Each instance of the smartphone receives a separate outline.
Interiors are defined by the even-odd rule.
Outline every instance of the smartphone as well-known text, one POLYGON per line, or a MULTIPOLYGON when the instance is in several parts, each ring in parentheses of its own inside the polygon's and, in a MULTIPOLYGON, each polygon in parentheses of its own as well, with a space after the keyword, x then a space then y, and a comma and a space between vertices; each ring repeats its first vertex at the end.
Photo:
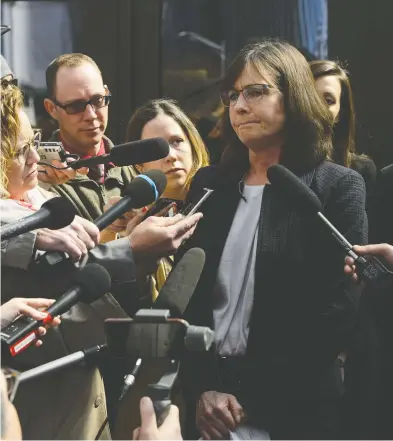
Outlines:
POLYGON ((177 212, 177 207, 182 206, 182 201, 166 198, 159 198, 146 213, 144 219, 147 219, 148 217, 157 215, 160 211, 166 208, 175 203, 177 205, 173 207, 172 207, 164 217, 173 217, 177 212))
POLYGON ((57 160, 61 162, 65 162, 66 158, 66 153, 61 142, 41 142, 39 147, 38 147, 37 151, 40 157, 40 161, 41 165, 52 164, 52 160, 57 160))
POLYGON ((129 318, 124 319, 105 319, 104 328, 110 353, 116 358, 176 358, 184 346, 184 340, 187 330, 185 325, 180 321, 175 320, 163 323, 152 323, 135 321, 129 318))
POLYGON ((181 214, 185 215, 186 217, 190 216, 195 213, 211 194, 213 191, 212 189, 204 188, 204 195, 194 204, 195 203, 190 203, 186 208, 181 211, 181 214))

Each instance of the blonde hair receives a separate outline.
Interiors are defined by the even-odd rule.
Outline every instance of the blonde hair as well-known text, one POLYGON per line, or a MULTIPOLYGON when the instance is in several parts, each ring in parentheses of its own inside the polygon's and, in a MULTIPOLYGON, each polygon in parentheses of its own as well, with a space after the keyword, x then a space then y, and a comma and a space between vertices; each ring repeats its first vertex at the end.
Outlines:
POLYGON ((179 124, 186 135, 191 146, 192 151, 193 163, 192 168, 186 180, 186 188, 188 189, 195 174, 201 168, 209 165, 209 156, 204 143, 197 129, 190 119, 180 108, 174 100, 166 99, 149 100, 146 104, 136 110, 129 122, 126 135, 126 141, 132 141, 139 140, 144 126, 159 115, 164 114, 170 116, 179 124))
POLYGON ((10 165, 15 156, 18 137, 20 130, 20 121, 19 112, 22 108, 23 104, 23 96, 21 91, 16 85, 8 84, 1 87, 1 144, 0 167, 0 184, 1 198, 8 198, 10 194, 6 191, 8 184, 8 174, 10 165))

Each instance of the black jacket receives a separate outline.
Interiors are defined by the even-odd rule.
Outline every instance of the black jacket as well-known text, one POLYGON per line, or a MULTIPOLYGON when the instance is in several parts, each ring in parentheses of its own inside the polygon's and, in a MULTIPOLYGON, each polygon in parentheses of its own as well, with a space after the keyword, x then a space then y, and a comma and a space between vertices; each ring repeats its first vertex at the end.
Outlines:
MULTIPOLYGON (((330 233, 317 217, 304 214, 301 208, 273 185, 266 185, 263 195, 258 236, 254 299, 246 357, 246 365, 242 388, 248 391, 249 403, 241 403, 250 415, 257 400, 259 411, 269 412, 272 401, 285 401, 293 399, 321 399, 337 398, 342 392, 338 374, 336 359, 341 350, 345 349, 353 326, 359 297, 356 287, 343 276, 344 255, 330 233)), ((206 263, 198 285, 185 313, 185 318, 192 324, 213 327, 213 314, 214 300, 212 294, 222 253, 240 197, 238 182, 228 182, 216 167, 207 167, 199 171, 195 177, 189 193, 190 201, 198 199, 202 189, 208 187, 216 190, 202 206, 203 218, 199 223, 194 235, 187 243, 187 248, 198 246, 206 252, 206 263)), ((325 162, 299 178, 314 191, 322 202, 325 215, 352 244, 363 244, 367 242, 367 217, 365 211, 365 182, 358 173, 330 162, 325 162)), ((214 352, 188 356, 183 360, 181 373, 187 398, 193 400, 205 390, 221 390, 214 352)))

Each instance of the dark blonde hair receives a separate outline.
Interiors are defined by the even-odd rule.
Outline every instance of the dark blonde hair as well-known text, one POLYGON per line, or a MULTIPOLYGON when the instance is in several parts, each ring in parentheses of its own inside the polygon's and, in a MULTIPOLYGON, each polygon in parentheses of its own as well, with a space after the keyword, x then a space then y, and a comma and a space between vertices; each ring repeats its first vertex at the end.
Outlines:
MULTIPOLYGON (((307 61, 297 49, 285 41, 274 39, 270 39, 255 44, 249 45, 242 49, 229 67, 223 82, 223 90, 231 90, 237 80, 246 68, 252 68, 263 75, 268 74, 273 83, 273 87, 282 94, 286 118, 284 129, 284 143, 281 154, 280 163, 296 172, 300 172, 315 167, 328 157, 332 148, 331 139, 333 121, 330 113, 316 90, 315 83, 307 61)), ((236 179, 247 171, 249 167, 249 161, 248 150, 239 139, 231 126, 229 118, 229 110, 226 109, 224 124, 224 134, 227 138, 228 145, 222 157, 220 168, 226 175, 231 174, 236 179)))
POLYGON ((143 128, 147 123, 155 118, 160 114, 164 114, 169 116, 179 124, 186 135, 191 146, 192 151, 193 163, 192 168, 186 182, 187 189, 192 179, 200 168, 209 165, 209 158, 207 150, 201 137, 195 126, 184 112, 180 108, 174 100, 164 99, 149 100, 145 105, 137 109, 130 119, 127 129, 126 136, 126 141, 135 141, 141 138, 143 128))
POLYGON ((85 63, 93 65, 102 76, 100 69, 92 58, 87 55, 80 53, 67 53, 59 56, 51 62, 48 66, 46 70, 46 76, 47 96, 51 98, 55 97, 56 87, 56 78, 58 70, 62 67, 76 68, 80 66, 85 63))
POLYGON ((8 192, 6 191, 8 184, 8 174, 10 165, 16 153, 16 147, 20 129, 20 120, 19 113, 23 105, 23 96, 21 90, 16 86, 10 83, 1 87, 1 150, 0 173, 0 182, 1 198, 9 197, 8 192))
POLYGON ((328 60, 317 60, 310 62, 310 67, 315 79, 327 76, 335 76, 339 79, 341 87, 340 109, 339 118, 334 127, 333 136, 333 143, 332 160, 337 163, 346 167, 350 167, 355 155, 355 129, 356 117, 352 89, 348 71, 343 68, 339 62, 328 60))

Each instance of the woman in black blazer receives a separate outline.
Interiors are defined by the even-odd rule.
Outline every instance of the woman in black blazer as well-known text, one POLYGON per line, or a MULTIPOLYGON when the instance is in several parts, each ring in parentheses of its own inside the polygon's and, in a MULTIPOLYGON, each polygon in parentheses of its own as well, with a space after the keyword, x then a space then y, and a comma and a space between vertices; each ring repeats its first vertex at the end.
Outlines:
POLYGON ((353 325, 358 299, 355 288, 342 274, 342 251, 315 216, 310 216, 280 188, 269 185, 266 171, 271 164, 280 163, 292 170, 320 198, 326 217, 353 243, 365 243, 367 239, 367 220, 365 212, 365 184, 359 173, 327 161, 331 148, 332 117, 317 92, 309 66, 299 51, 286 42, 270 40, 245 47, 230 65, 223 84, 222 102, 226 107, 228 147, 219 166, 202 168, 195 177, 188 196, 191 201, 196 201, 205 187, 215 190, 202 206, 203 218, 185 247, 199 246, 206 252, 206 264, 195 293, 184 315, 192 324, 214 327, 216 334, 215 350, 203 355, 187 355, 183 361, 181 374, 188 404, 188 438, 193 437, 192 428, 194 422, 204 439, 228 439, 231 431, 239 431, 246 424, 263 431, 257 437, 269 435, 272 439, 333 439, 338 433, 338 400, 343 391, 337 355, 345 348, 353 325))

